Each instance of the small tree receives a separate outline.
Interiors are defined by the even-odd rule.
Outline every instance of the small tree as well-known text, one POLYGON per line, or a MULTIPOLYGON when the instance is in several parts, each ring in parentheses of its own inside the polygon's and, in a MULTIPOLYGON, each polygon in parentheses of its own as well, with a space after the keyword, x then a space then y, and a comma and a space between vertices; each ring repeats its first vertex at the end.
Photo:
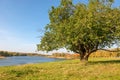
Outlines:
POLYGON ((120 9, 111 7, 113 0, 89 0, 89 2, 88 4, 84 4, 80 3, 76 4, 76 5, 72 3, 72 0, 61 0, 61 2, 59 6, 57 7, 52 7, 52 8, 49 12, 49 16, 50 22, 45 28, 46 30, 43 37, 42 38, 40 44, 37 45, 38 50, 45 50, 49 51, 54 49, 58 49, 64 47, 65 47, 70 50, 80 54, 80 60, 85 60, 87 61, 90 54, 100 49, 102 49, 107 46, 109 47, 116 43, 118 41, 120 41, 120 9))

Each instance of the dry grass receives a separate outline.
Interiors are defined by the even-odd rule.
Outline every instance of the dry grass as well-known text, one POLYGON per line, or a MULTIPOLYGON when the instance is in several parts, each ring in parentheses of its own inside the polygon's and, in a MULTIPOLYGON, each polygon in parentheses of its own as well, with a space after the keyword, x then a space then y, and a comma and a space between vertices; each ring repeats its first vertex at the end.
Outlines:
POLYGON ((120 80, 120 58, 91 58, 90 60, 89 58, 89 63, 84 63, 86 64, 81 63, 78 59, 74 60, 68 60, 56 62, 42 63, 34 64, 30 64, 15 66, 0 67, 0 80, 120 80))

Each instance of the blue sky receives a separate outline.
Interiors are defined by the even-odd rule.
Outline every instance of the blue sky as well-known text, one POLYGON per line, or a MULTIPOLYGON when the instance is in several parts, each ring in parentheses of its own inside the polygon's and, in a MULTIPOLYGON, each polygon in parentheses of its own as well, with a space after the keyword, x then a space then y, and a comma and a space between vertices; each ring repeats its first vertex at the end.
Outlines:
MULTIPOLYGON (((40 41, 40 38, 36 38, 39 36, 43 35, 43 32, 45 25, 49 23, 48 11, 51 9, 51 6, 55 6, 59 5, 60 0, 0 0, 0 50, 14 51, 19 52, 34 52, 36 49, 36 43, 37 45, 40 41)), ((114 6, 116 6, 120 5, 120 0, 115 0, 115 2, 114 6)), ((76 3, 79 1, 83 2, 87 2, 87 0, 74 0, 75 4, 76 3)))

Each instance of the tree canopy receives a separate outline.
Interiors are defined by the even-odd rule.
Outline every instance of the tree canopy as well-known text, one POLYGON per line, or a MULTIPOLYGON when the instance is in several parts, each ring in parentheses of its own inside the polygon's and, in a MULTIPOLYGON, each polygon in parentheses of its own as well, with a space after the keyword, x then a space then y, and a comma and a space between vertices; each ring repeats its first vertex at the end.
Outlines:
POLYGON ((88 4, 81 3, 75 4, 73 4, 72 0, 61 0, 61 2, 59 6, 57 7, 52 6, 51 10, 49 11, 49 15, 50 23, 46 25, 45 30, 46 30, 43 37, 42 38, 40 44, 37 45, 38 50, 45 50, 49 51, 54 49, 58 49, 64 47, 70 50, 80 54, 80 59, 83 60, 88 60, 89 55, 93 52, 103 48, 107 46, 110 47, 114 44, 119 43, 120 39, 120 8, 111 7, 114 2, 114 0, 88 0, 88 4))

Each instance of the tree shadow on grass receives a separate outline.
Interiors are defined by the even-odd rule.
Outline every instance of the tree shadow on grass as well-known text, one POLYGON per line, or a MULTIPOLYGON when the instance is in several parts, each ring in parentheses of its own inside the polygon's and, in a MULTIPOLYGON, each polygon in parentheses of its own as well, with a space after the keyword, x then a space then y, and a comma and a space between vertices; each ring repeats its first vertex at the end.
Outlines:
POLYGON ((90 64, 110 64, 108 63, 113 64, 115 63, 116 64, 120 64, 120 60, 109 60, 107 61, 89 61, 90 64))

